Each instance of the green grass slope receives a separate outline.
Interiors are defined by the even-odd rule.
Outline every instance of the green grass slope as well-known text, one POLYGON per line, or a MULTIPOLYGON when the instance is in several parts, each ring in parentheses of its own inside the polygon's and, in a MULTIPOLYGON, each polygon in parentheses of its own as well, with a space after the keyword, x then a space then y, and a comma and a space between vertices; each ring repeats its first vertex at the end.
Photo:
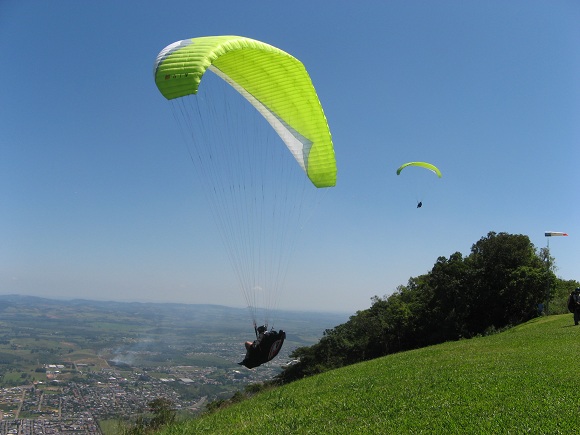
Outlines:
POLYGON ((162 434, 378 434, 424 433, 447 434, 508 434, 533 433, 537 434, 578 433, 580 426, 580 326, 573 326, 572 314, 537 319, 496 335, 449 343, 397 354, 332 371, 263 393, 214 414, 168 427, 162 434))

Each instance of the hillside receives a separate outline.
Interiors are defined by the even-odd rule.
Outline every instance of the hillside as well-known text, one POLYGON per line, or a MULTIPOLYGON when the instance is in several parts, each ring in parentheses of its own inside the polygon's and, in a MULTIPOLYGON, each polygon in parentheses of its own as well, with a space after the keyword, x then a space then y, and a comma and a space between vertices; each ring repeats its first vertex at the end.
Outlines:
POLYGON ((274 433, 278 434, 433 433, 574 433, 579 429, 580 379, 577 368, 580 351, 580 327, 573 326, 571 314, 536 319, 501 333, 396 354, 311 377, 259 395, 214 414, 168 427, 163 434, 259 434, 274 433))

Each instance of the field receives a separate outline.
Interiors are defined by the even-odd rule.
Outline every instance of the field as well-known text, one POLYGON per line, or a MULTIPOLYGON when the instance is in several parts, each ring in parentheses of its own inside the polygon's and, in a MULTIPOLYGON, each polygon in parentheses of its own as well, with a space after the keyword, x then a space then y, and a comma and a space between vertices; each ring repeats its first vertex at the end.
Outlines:
POLYGON ((371 433, 392 434, 443 433, 447 434, 514 433, 578 433, 580 379, 577 374, 577 358, 580 353, 580 327, 573 326, 571 314, 540 318, 498 334, 439 345, 393 355, 318 375, 261 394, 213 414, 168 428, 162 433, 169 435, 198 433, 233 434, 274 433, 279 434, 340 434, 371 433))

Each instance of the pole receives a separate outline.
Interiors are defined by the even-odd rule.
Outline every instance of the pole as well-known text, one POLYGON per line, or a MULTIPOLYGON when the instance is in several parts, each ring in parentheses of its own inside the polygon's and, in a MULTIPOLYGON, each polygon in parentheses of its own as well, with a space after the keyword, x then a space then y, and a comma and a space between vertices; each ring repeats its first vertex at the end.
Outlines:
POLYGON ((563 232, 545 231, 545 236, 547 240, 547 260, 546 258, 547 266, 547 284, 546 307, 546 315, 549 315, 549 311, 550 289, 550 263, 549 238, 553 236, 568 236, 568 234, 563 232))
POLYGON ((549 236, 548 237, 546 233, 547 244, 546 257, 547 269, 547 273, 546 277, 547 281, 546 283, 547 287, 546 300, 546 316, 550 315, 549 314, 549 310, 550 290, 550 260, 549 239, 550 241, 549 236))

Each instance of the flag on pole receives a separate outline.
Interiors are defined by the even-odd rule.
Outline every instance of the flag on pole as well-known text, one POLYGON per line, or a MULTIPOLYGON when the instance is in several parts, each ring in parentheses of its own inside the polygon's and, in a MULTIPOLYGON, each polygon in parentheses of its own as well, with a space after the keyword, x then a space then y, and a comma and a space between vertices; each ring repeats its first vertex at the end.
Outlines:
POLYGON ((546 237, 559 236, 568 236, 568 234, 563 232, 546 231, 545 234, 546 237))

